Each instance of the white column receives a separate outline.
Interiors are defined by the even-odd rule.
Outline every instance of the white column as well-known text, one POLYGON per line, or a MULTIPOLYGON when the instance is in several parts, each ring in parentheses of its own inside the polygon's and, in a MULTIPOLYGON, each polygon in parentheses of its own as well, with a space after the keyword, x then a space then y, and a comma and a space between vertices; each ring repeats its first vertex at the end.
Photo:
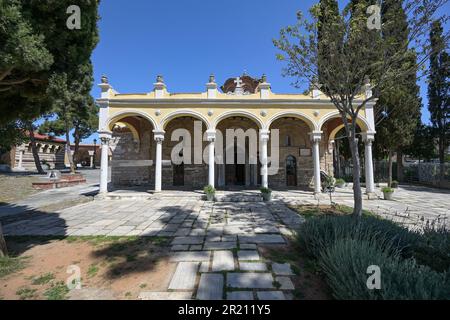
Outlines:
POLYGON ((372 143, 374 139, 374 134, 370 133, 366 133, 362 136, 364 137, 365 149, 365 167, 366 189, 366 193, 368 194, 373 193, 375 192, 374 179, 373 164, 372 153, 372 143))
POLYGON ((101 159, 100 182, 100 194, 104 194, 108 192, 108 168, 109 148, 109 144, 111 137, 111 132, 103 131, 98 133, 101 141, 102 148, 101 146, 101 159))
POLYGON ((321 140, 321 136, 322 132, 320 131, 314 131, 311 133, 312 149, 313 160, 314 170, 314 193, 316 194, 320 194, 321 192, 321 187, 320 166, 320 150, 319 145, 321 140))
POLYGON ((261 167, 262 183, 262 187, 267 188, 268 188, 268 163, 267 146, 269 138, 269 135, 270 131, 268 130, 260 130, 260 157, 261 167))
POLYGON ((19 150, 19 157, 18 168, 21 169, 22 167, 23 159, 23 155, 25 151, 26 150, 20 149, 19 150))
POLYGON ((156 142, 156 151, 155 172, 155 192, 161 192, 162 188, 161 189, 162 183, 162 144, 164 140, 164 131, 157 131, 159 132, 154 131, 154 138, 156 142))
POLYGON ((215 130, 208 130, 207 133, 207 141, 209 141, 208 148, 208 155, 209 173, 208 184, 212 186, 213 188, 215 185, 215 142, 216 134, 215 130))

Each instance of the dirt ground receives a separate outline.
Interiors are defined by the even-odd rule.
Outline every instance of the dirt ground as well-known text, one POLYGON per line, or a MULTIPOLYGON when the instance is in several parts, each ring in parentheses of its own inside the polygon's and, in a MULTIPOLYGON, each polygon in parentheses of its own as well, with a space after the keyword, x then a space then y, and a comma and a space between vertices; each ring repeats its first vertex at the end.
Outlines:
MULTIPOLYGON (((19 258, 23 264, 23 269, 0 278, 0 299, 67 299, 72 296, 65 285, 66 281, 71 274, 67 273, 68 267, 72 265, 79 266, 81 273, 81 284, 83 289, 101 289, 106 296, 115 299, 136 299, 141 291, 165 291, 170 280, 170 275, 174 272, 175 264, 168 261, 167 254, 169 246, 167 240, 159 238, 126 238, 82 237, 59 239, 26 238, 12 237, 6 239, 11 254, 19 258)), ((88 298, 103 298, 101 297, 84 297, 88 298)))
POLYGON ((0 176, 0 205, 3 203, 9 203, 23 199, 30 195, 40 191, 32 188, 32 183, 39 180, 38 176, 34 175, 14 174, 6 174, 2 173, 0 176))

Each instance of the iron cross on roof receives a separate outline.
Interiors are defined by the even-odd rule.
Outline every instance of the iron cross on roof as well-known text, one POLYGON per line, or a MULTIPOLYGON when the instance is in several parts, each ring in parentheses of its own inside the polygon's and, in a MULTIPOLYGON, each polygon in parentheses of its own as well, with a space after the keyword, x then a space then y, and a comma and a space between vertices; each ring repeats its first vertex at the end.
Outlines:
POLYGON ((243 83, 241 79, 239 78, 241 77, 237 77, 235 81, 234 79, 234 83, 236 83, 236 87, 239 87, 240 88, 242 83, 243 83))

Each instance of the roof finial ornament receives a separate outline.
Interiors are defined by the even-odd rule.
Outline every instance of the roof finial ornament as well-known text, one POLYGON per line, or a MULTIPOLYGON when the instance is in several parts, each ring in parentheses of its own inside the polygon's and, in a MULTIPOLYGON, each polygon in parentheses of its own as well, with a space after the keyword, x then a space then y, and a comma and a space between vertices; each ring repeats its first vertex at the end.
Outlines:
POLYGON ((209 83, 215 83, 215 76, 212 72, 209 77, 209 83))
POLYGON ((157 75, 156 82, 159 83, 164 83, 164 80, 162 75, 157 75))
POLYGON ((267 78, 266 74, 263 74, 261 80, 264 84, 265 83, 267 82, 267 78))
POLYGON ((101 79, 101 83, 108 84, 109 83, 108 78, 106 75, 102 75, 101 79))
POLYGON ((248 74, 247 69, 244 69, 242 77, 243 76, 248 76, 248 74))

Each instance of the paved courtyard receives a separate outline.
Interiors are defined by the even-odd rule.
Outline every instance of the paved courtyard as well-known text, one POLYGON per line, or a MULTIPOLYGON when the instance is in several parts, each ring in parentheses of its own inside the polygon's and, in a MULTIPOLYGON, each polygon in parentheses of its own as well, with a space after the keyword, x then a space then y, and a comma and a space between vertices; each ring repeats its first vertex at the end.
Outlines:
MULTIPOLYGON (((49 213, 34 207, 25 212, 6 210, 0 206, 0 219, 5 235, 31 236, 55 235, 64 236, 148 236, 170 237, 169 260, 176 265, 174 274, 168 274, 169 282, 165 292, 142 291, 139 299, 292 299, 294 286, 291 278, 295 276, 289 264, 279 264, 264 259, 261 255, 260 245, 284 246, 287 239, 304 220, 286 205, 329 204, 329 198, 325 194, 316 200, 309 191, 273 191, 274 200, 268 203, 260 202, 221 202, 237 198, 231 193, 224 192, 219 195, 222 201, 213 203, 202 200, 199 192, 166 192, 161 195, 138 194, 137 198, 129 198, 132 192, 122 199, 107 199, 97 200, 49 213)), ((364 208, 386 217, 406 224, 415 225, 438 220, 446 222, 450 214, 450 192, 430 188, 406 186, 395 190, 395 201, 375 200, 364 200, 364 208)), ((351 188, 339 189, 333 196, 333 202, 353 206, 351 188)), ((258 190, 238 194, 237 199, 258 199, 258 190)))

